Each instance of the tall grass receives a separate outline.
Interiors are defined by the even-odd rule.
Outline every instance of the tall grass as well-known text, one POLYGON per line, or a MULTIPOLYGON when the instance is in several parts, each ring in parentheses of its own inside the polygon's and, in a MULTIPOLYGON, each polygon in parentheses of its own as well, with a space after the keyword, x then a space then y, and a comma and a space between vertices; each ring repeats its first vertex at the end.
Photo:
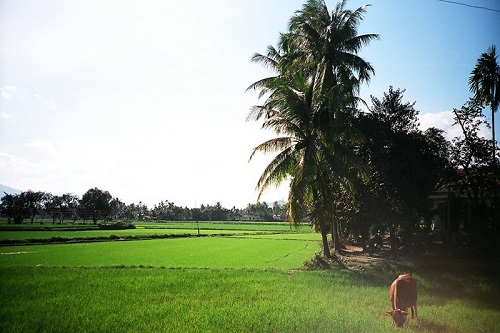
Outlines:
POLYGON ((157 269, 41 268, 18 268, 0 269, 3 278, 0 294, 4 300, 0 311, 2 331, 15 332, 113 332, 117 331, 138 332, 328 332, 334 331, 379 332, 389 330, 392 325, 383 313, 385 290, 377 287, 351 286, 341 274, 327 274, 315 272, 298 272, 290 274, 273 271, 245 270, 179 270, 157 269), (353 296, 364 294, 362 299, 354 302, 353 296))
MULTIPOLYGON (((227 269, 96 268, 25 267, 0 268, 1 284, 0 331, 5 332, 196 332, 368 332, 372 333, 397 331, 385 311, 389 309, 388 284, 363 274, 343 271, 306 271, 284 272, 268 270, 227 269)), ((419 320, 410 320, 403 332, 498 332, 500 328, 498 307, 478 306, 467 298, 456 295, 452 299, 444 295, 427 296, 428 288, 423 286, 420 291, 419 320)), ((432 281, 417 275, 419 281, 432 286, 432 281)), ((490 296, 498 296, 498 291, 490 296)))

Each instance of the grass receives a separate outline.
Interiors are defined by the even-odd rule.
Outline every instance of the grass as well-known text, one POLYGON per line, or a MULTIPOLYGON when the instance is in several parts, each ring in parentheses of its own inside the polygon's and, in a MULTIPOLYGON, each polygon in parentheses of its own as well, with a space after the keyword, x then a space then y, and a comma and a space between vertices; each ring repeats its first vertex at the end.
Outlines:
POLYGON ((0 247, 0 266, 34 266, 38 265, 51 266, 140 266, 173 267, 230 268, 253 268, 264 269, 268 268, 287 269, 301 267, 305 259, 312 256, 318 249, 315 241, 286 240, 246 239, 223 237, 194 237, 162 240, 134 241, 44 245, 20 246, 0 247))
POLYGON ((304 224, 292 228, 288 222, 250 222, 214 221, 190 222, 162 222, 154 223, 148 222, 136 222, 135 225, 140 228, 152 228, 156 229, 160 228, 187 229, 193 229, 199 227, 204 230, 208 230, 212 229, 219 230, 237 230, 270 231, 312 233, 313 231, 310 225, 304 224))
POLYGON ((271 233, 267 234, 263 233, 257 234, 235 234, 231 237, 245 238, 264 239, 273 240, 271 239, 280 240, 301 240, 318 241, 322 238, 319 234, 313 233, 285 233, 287 234, 279 233, 271 233))
POLYGON ((500 288, 497 281, 500 271, 498 263, 488 263, 444 260, 439 258, 408 262, 385 262, 359 270, 306 271, 302 269, 304 263, 320 250, 319 234, 291 232, 262 234, 259 225, 253 225, 254 232, 246 230, 244 235, 234 233, 235 229, 214 231, 219 234, 232 233, 232 237, 192 237, 151 240, 17 246, 0 246, 0 332, 319 332, 398 332, 385 312, 389 310, 388 288, 393 279, 402 272, 413 272, 419 287, 418 320, 410 320, 403 332, 500 332, 500 288))
MULTIPOLYGON (((198 233, 197 229, 127 229, 125 230, 97 230, 75 231, 21 231, 6 231, 0 232, 0 240, 41 240, 53 238, 64 239, 81 239, 104 238, 112 236, 123 237, 139 237, 165 235, 197 235, 198 233)), ((241 230, 227 230, 223 232, 220 230, 200 230, 200 234, 205 235, 248 233, 247 231, 241 230)))
POLYGON ((11 225, 4 223, 0 223, 0 244, 7 245, 42 243, 56 243, 74 241, 96 241, 111 240, 119 238, 133 238, 137 239, 150 238, 158 238, 182 236, 213 235, 236 235, 285 233, 290 234, 301 234, 306 233, 313 237, 318 236, 312 232, 311 227, 306 225, 291 229, 287 223, 258 223, 200 222, 197 226, 196 222, 170 222, 166 223, 136 222, 136 229, 116 230, 97 230, 95 225, 87 224, 46 225, 34 224, 11 225))
MULTIPOLYGON (((156 222, 132 221, 137 228, 146 229, 197 229, 198 227, 203 230, 249 230, 291 232, 312 233, 313 231, 310 225, 304 223, 292 228, 288 222, 258 222, 254 221, 250 222, 240 221, 241 222, 229 221, 170 221, 156 222)), ((6 231, 10 229, 27 230, 67 230, 82 229, 87 230, 97 229, 97 226, 90 222, 84 223, 80 220, 75 223, 71 221, 67 221, 63 224, 56 224, 46 221, 42 224, 36 222, 32 224, 26 221, 22 224, 8 224, 6 220, 0 218, 0 231, 6 231)))
POLYGON ((196 270, 140 269, 26 268, 18 267, 11 270, 2 271, 4 282, 0 291, 5 301, 0 312, 4 331, 17 332, 35 331, 54 332, 86 331, 93 332, 112 332, 118 329, 129 332, 315 332, 348 331, 352 329, 357 332, 369 331, 385 331, 393 326, 382 313, 384 288, 358 286, 360 292, 366 293, 364 299, 354 304, 351 299, 352 287, 341 274, 327 274, 320 272, 298 272, 290 275, 282 272, 255 270, 196 270), (380 300, 377 307, 369 299, 380 300))
MULTIPOLYGON (((119 330, 129 332, 343 332, 384 332, 397 331, 385 313, 389 307, 387 283, 382 283, 368 275, 345 271, 297 271, 292 273, 273 270, 223 269, 102 268, 48 267, 2 267, 0 271, 2 281, 0 292, 2 299, 0 329, 4 332, 73 332, 111 332, 119 330)), ((459 292, 452 298, 441 295, 429 295, 424 282, 433 283, 424 276, 415 275, 423 285, 420 289, 419 314, 421 319, 409 321, 404 332, 498 332, 500 327, 498 307, 490 307, 491 301, 480 307, 459 292)))

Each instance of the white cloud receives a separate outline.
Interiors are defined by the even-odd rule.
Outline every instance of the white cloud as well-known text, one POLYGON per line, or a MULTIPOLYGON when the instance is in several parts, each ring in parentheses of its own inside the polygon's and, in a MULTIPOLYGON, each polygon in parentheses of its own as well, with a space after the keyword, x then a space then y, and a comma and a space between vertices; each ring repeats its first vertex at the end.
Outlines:
POLYGON ((447 140, 450 140, 454 137, 460 135, 460 130, 457 126, 453 127, 454 120, 453 119, 453 113, 450 111, 441 111, 443 112, 429 113, 421 114, 419 118, 421 130, 425 130, 431 127, 434 127, 445 131, 444 135, 447 140))
POLYGON ((4 112, 0 114, 0 115, 3 119, 8 120, 12 119, 12 116, 9 114, 4 112))
POLYGON ((57 105, 55 101, 52 99, 50 99, 48 103, 48 105, 49 109, 54 110, 58 109, 57 108, 57 105))
POLYGON ((26 147, 33 148, 41 152, 49 154, 55 157, 58 153, 58 151, 54 145, 50 140, 35 138, 37 139, 33 139, 25 144, 26 147))
POLYGON ((17 89, 13 86, 5 86, 0 88, 0 96, 4 99, 11 99, 11 98, 14 94, 16 90, 17 89))
MULTIPOLYGON (((445 131, 444 136, 449 141, 456 137, 462 136, 462 132, 461 127, 457 125, 453 126, 454 120, 454 115, 452 111, 444 111, 440 112, 430 113, 421 114, 419 118, 420 124, 420 129, 425 130, 431 127, 435 127, 441 129, 445 131)), ((487 138, 491 138, 491 130, 484 125, 480 130, 480 136, 487 138)))
POLYGON ((22 178, 29 177, 38 173, 41 177, 43 172, 40 168, 38 164, 34 163, 23 157, 16 156, 11 154, 4 153, 0 153, 0 183, 19 188, 25 188, 22 178))

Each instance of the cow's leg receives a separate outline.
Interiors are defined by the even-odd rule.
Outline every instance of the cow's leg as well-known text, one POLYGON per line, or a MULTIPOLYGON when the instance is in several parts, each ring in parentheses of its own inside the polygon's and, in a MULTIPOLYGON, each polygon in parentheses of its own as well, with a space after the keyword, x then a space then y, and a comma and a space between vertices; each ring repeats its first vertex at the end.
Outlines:
POLYGON ((416 304, 413 306, 411 306, 411 316, 412 320, 414 318, 418 318, 417 313, 417 308, 416 304))

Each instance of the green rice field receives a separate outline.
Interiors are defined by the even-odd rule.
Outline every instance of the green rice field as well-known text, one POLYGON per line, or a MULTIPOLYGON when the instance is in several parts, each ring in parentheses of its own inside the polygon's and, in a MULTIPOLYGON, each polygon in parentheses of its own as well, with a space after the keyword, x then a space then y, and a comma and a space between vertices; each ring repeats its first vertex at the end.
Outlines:
POLYGON ((0 247, 0 266, 35 266, 39 265, 55 267, 62 266, 78 267, 127 266, 147 266, 177 268, 245 268, 266 269, 270 268, 287 270, 301 267, 305 259, 313 256, 318 249, 314 241, 263 239, 255 238, 194 237, 165 240, 124 241, 70 244, 38 245, 22 247, 0 247))
MULTIPOLYGON (((366 266, 364 270, 309 270, 304 265, 320 251, 320 236, 307 228, 291 231, 288 226, 279 231, 272 226, 246 224, 239 229, 237 222, 226 229, 221 222, 218 228, 205 226, 200 232, 208 232, 202 238, 190 232, 182 237, 161 239, 93 241, 84 235, 79 236, 87 242, 0 246, 0 332, 304 332, 398 332, 385 312, 389 310, 388 287, 397 274, 411 271, 419 284, 418 319, 410 319, 403 332, 500 332, 499 286, 495 277, 499 267, 474 263, 457 263, 428 260, 424 263, 387 262, 383 264, 366 266)), ((8 239, 10 232, 35 238, 32 233, 52 233, 51 237, 58 237, 58 233, 87 231, 2 231, 0 239, 8 239)), ((122 230, 125 236, 139 230, 162 231, 166 225, 149 224, 140 229, 122 230)), ((178 229, 169 227, 167 232, 185 233, 181 222, 178 229)))
POLYGON ((114 230, 99 230, 95 226, 78 224, 74 225, 30 224, 24 224, 20 226, 16 226, 14 230, 10 230, 11 225, 0 223, 0 242, 17 241, 25 240, 31 242, 42 241, 55 238, 61 241, 74 240, 86 240, 112 238, 137 238, 179 236, 199 235, 203 236, 212 235, 265 234, 282 233, 297 234, 313 234, 310 226, 304 225, 297 228, 290 228, 289 224, 279 223, 226 223, 200 222, 201 223, 190 222, 147 223, 136 223, 136 229, 114 230))

